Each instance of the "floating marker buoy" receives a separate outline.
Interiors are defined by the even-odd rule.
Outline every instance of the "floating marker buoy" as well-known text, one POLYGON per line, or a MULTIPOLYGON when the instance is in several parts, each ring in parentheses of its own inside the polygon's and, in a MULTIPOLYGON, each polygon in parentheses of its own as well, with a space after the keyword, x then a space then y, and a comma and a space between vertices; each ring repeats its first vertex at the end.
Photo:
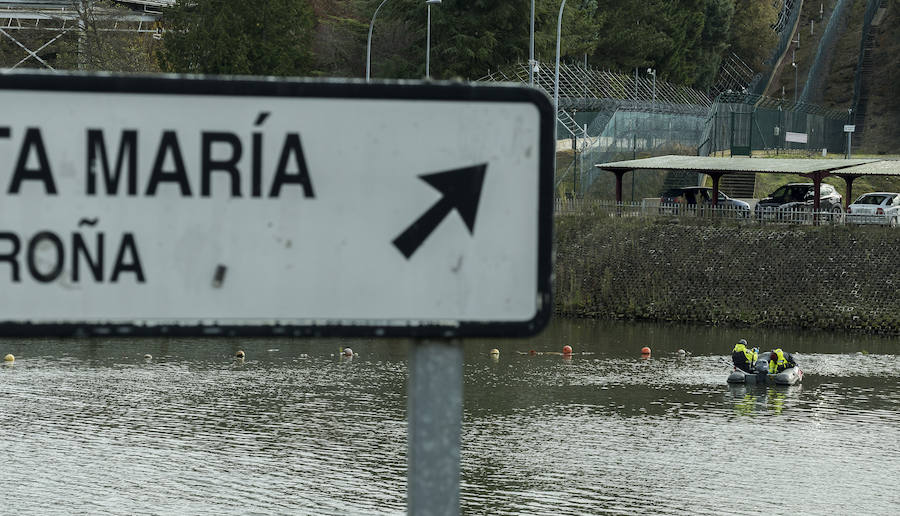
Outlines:
POLYGON ((499 355, 499 350, 495 348, 494 348, 489 351, 490 355, 499 355))
POLYGON ((145 360, 149 360, 152 359, 152 355, 148 354, 145 354, 144 357, 145 360))
POLYGON ((573 352, 573 350, 571 346, 567 345, 565 345, 562 350, 562 353, 565 354, 572 354, 573 352))
POLYGON ((348 347, 349 348, 344 348, 342 353, 343 353, 344 356, 353 356, 354 353, 352 349, 348 347))
POLYGON ((238 350, 235 354, 235 358, 241 359, 245 358, 245 354, 243 350, 238 350))
POLYGON ((6 362, 10 362, 10 363, 15 361, 15 359, 14 355, 10 354, 6 354, 4 357, 4 361, 6 362))
POLYGON ((641 349, 641 354, 644 355, 649 355, 651 354, 651 350, 650 348, 646 346, 641 349))

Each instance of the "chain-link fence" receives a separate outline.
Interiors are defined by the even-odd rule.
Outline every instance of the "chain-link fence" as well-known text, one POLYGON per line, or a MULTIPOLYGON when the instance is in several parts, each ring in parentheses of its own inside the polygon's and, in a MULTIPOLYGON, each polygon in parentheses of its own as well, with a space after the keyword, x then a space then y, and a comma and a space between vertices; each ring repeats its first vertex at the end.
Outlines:
POLYGON ((820 151, 824 149, 833 153, 844 153, 846 144, 843 127, 847 122, 847 113, 803 102, 799 102, 756 95, 731 93, 720 95, 710 110, 698 148, 698 155, 711 155, 722 152, 738 155, 749 155, 754 151, 820 151))
MULTIPOLYGON (((706 115, 702 110, 694 114, 651 111, 629 108, 621 108, 612 113, 597 113, 592 123, 585 124, 588 129, 586 137, 575 140, 575 160, 558 174, 558 182, 569 181, 574 183, 578 194, 594 191, 612 192, 612 175, 597 169, 594 164, 670 154, 695 154, 698 140, 703 132, 706 115)), ((647 191, 655 195, 661 185, 659 179, 646 175, 637 189, 640 196, 647 191), (642 184, 652 180, 654 184, 642 184)))

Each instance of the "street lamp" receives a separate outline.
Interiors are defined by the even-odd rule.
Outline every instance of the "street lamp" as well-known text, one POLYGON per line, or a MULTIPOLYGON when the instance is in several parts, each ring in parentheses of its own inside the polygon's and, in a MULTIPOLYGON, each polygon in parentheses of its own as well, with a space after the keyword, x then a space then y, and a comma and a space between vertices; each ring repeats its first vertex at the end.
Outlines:
POLYGON ((554 118, 557 118, 559 99, 559 77, 560 55, 560 39, 562 15, 566 0, 562 0, 561 6, 559 11, 558 20, 556 45, 555 68, 554 93, 554 118))
POLYGON ((534 86, 534 70, 535 66, 534 55, 534 42, 535 20, 535 0, 531 0, 531 13, 530 36, 530 50, 528 67, 529 65, 529 85, 534 86))
POLYGON ((426 0, 427 10, 427 27, 426 50, 426 78, 430 78, 430 12, 430 8, 432 4, 441 4, 443 0, 426 0))
POLYGON ((797 75, 798 73, 797 66, 796 62, 792 62, 792 67, 794 68, 795 72, 795 85, 794 94, 795 102, 799 101, 798 93, 797 88, 798 90, 798 82, 797 75))
MULTIPOLYGON (((846 158, 849 159, 851 158, 851 138, 852 132, 847 131, 847 145, 846 158)), ((853 123, 852 108, 848 108, 848 125, 853 123)), ((847 196, 848 201, 848 205, 851 201, 849 192, 847 196)), ((852 128, 855 130, 855 127, 852 128)))
POLYGON ((378 12, 381 8, 388 0, 383 0, 376 9, 371 20, 368 35, 367 45, 366 68, 366 82, 369 82, 370 78, 370 67, 371 45, 372 34, 375 20, 378 12))
POLYGON ((656 86, 656 70, 651 68, 647 68, 647 73, 653 76, 652 97, 652 109, 655 109, 656 86))

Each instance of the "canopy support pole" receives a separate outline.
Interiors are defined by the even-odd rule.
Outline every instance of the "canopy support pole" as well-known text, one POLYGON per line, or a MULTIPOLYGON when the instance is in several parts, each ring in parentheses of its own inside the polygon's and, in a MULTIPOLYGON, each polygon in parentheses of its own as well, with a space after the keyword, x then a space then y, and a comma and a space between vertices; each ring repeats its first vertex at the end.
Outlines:
MULTIPOLYGON (((626 172, 625 170, 616 170, 612 172, 615 174, 616 180, 615 187, 616 203, 620 205, 623 201, 622 188, 622 182, 623 177, 626 172)), ((635 171, 630 171, 633 173, 635 171)))
POLYGON ((721 176, 724 175, 724 172, 718 171, 708 171, 707 174, 711 176, 713 182, 712 201, 713 208, 717 207, 719 194, 719 185, 721 176))
POLYGON ((853 201, 852 188, 853 181, 860 176, 853 174, 837 174, 845 180, 846 188, 845 206, 845 211, 853 201))

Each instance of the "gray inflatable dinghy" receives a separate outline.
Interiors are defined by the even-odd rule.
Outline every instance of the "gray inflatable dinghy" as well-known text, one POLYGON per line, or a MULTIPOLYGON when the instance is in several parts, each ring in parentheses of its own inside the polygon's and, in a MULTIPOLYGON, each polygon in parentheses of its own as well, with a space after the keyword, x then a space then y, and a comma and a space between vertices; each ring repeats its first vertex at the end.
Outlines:
POLYGON ((755 365, 755 372, 751 373, 736 369, 728 376, 727 381, 729 383, 763 384, 772 383, 780 385, 793 385, 802 382, 803 372, 799 367, 793 367, 776 374, 768 374, 768 361, 770 352, 764 352, 759 354, 758 359, 755 365))

